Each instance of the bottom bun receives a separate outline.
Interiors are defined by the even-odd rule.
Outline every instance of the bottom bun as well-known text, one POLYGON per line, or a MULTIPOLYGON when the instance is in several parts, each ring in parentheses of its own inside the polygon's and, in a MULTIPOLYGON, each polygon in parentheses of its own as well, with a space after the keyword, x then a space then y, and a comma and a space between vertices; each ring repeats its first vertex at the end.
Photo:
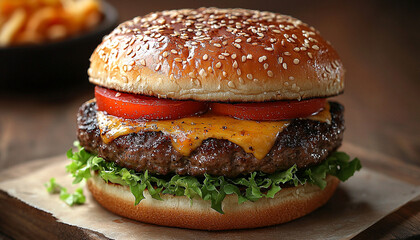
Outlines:
POLYGON ((104 207, 112 212, 125 217, 143 222, 166 226, 206 230, 222 230, 252 228, 268 226, 287 222, 305 215, 313 211, 326 203, 333 194, 338 185, 339 180, 332 176, 327 176, 327 184, 326 188, 322 190, 315 185, 307 184, 296 187, 285 188, 276 194, 274 198, 263 198, 255 202, 245 202, 239 205, 237 195, 227 195, 222 204, 222 207, 225 213, 221 214, 212 209, 209 201, 205 201, 201 199, 195 199, 191 202, 187 197, 164 194, 161 195, 163 201, 153 199, 150 195, 147 190, 143 192, 145 197, 136 207, 134 204, 134 197, 131 193, 129 187, 105 182, 102 178, 95 174, 88 182, 88 187, 95 199, 104 207))

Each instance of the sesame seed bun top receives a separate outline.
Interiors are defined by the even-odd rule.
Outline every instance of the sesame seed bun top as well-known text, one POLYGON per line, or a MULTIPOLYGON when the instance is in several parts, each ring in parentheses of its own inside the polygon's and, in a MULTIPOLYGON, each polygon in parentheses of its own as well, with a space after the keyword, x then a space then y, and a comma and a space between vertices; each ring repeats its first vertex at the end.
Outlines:
POLYGON ((256 102, 273 100, 304 99, 337 95, 344 90, 344 69, 337 53, 327 41, 313 28, 292 17, 274 13, 240 9, 201 8, 194 10, 188 9, 167 11, 152 13, 123 23, 104 39, 91 56, 91 65, 88 73, 92 83, 121 91, 175 99, 189 99, 211 101, 231 101, 256 102))

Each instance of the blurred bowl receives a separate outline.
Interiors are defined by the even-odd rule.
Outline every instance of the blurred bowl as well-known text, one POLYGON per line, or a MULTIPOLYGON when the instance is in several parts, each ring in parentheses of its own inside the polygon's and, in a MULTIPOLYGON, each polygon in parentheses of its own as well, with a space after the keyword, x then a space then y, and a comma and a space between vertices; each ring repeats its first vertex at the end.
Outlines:
POLYGON ((81 34, 61 41, 35 45, 16 46, 0 48, 0 89, 8 91, 34 91, 63 90, 87 81, 87 70, 89 66, 89 57, 105 35, 109 33, 117 26, 118 20, 118 14, 115 8, 106 2, 102 2, 103 13, 104 17, 99 25, 87 32, 81 34))

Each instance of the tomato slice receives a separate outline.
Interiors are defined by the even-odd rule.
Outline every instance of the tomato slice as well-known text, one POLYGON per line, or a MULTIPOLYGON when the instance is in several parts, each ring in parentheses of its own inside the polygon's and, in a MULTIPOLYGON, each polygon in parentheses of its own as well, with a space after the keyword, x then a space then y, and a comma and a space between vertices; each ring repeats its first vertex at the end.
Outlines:
POLYGON ((258 103, 240 103, 236 104, 218 103, 213 103, 210 105, 211 111, 217 114, 226 115, 240 119, 255 120, 271 120, 273 121, 307 117, 321 111, 325 107, 326 99, 315 99, 296 101, 281 101, 258 103))
POLYGON ((96 86, 95 89, 95 96, 98 110, 105 111, 109 114, 120 117, 131 119, 153 120, 172 119, 176 119, 201 113, 207 111, 209 105, 205 102, 191 101, 181 101, 166 99, 164 99, 136 94, 124 93, 109 89, 96 86))

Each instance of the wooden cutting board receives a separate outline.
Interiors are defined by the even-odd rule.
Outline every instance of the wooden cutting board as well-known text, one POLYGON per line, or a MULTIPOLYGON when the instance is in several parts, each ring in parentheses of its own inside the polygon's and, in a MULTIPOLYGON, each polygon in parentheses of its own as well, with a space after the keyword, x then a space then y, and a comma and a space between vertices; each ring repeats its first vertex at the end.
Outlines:
MULTIPOLYGON (((12 196, 5 191, 0 190, 0 231, 7 236, 19 239, 109 239, 104 234, 99 231, 94 231, 81 226, 74 226, 70 224, 62 222, 51 214, 36 208, 12 196)), ((356 156, 360 158, 364 167, 370 170, 384 174, 392 178, 397 179, 410 184, 420 186, 420 169, 403 163, 397 159, 390 158, 379 153, 374 153, 351 144, 345 144, 342 149, 352 156, 356 156)), ((6 181, 13 179, 18 179, 25 175, 44 169, 63 160, 64 156, 51 157, 53 158, 37 160, 8 169, 0 174, 0 183, 6 181)), ((415 226, 420 224, 419 212, 411 212, 414 217, 409 219, 408 226, 408 230, 411 224, 415 226)), ((116 218, 116 221, 132 221, 122 218, 116 218)), ((414 204, 411 208, 419 208, 418 204, 414 204)), ((192 236, 190 235, 183 235, 185 232, 177 236, 192 236)), ((418 234, 415 229, 411 234, 418 234)), ((170 232, 172 228, 164 228, 170 232)), ((250 234, 244 232, 244 237, 250 234)), ((271 232, 276 231, 270 228, 271 232)), ((28 190, 28 194, 32 194, 28 190)))

